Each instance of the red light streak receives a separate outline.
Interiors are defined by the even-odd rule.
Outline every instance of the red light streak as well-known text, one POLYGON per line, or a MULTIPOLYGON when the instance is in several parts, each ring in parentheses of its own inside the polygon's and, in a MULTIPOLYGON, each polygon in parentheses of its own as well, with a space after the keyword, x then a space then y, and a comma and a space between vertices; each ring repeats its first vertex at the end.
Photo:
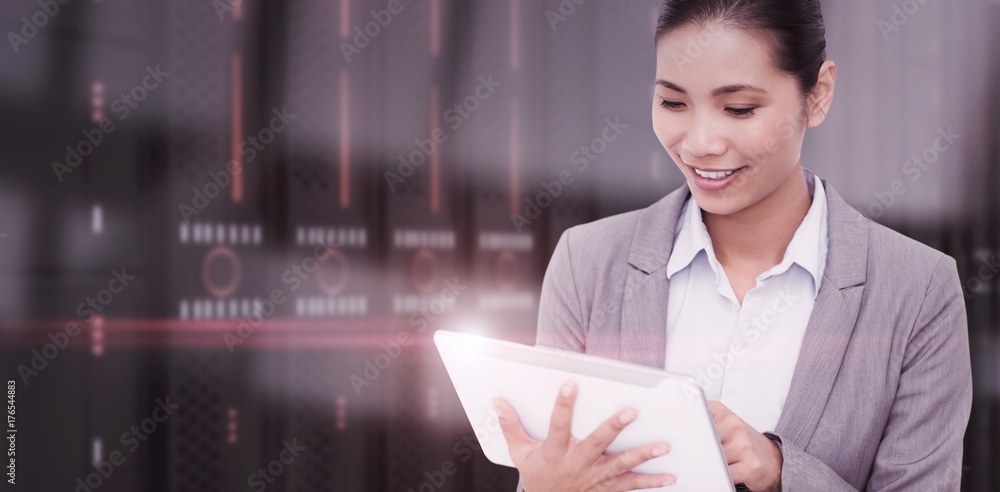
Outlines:
POLYGON ((340 162, 340 171, 339 176, 340 204, 342 208, 347 208, 350 204, 350 139, 349 126, 350 122, 349 107, 349 78, 346 69, 342 69, 340 75, 340 88, 339 95, 340 111, 339 128, 340 150, 339 158, 340 162))
POLYGON ((243 159, 239 149, 243 132, 242 123, 243 116, 242 111, 242 54, 234 53, 232 59, 232 98, 231 102, 232 110, 232 120, 231 155, 236 164, 233 175, 232 192, 232 202, 241 203, 243 196, 243 159))
MULTIPOLYGON (((441 149, 439 144, 434 150, 431 156, 430 189, 430 207, 432 212, 439 212, 441 207, 440 198, 441 149)), ((431 116, 430 127, 432 132, 438 128, 438 116, 440 112, 440 103, 439 86, 435 83, 431 89, 430 100, 430 112, 431 116)))
POLYGON ((519 165, 521 157, 520 154, 520 129, 519 100, 513 99, 511 107, 511 140, 510 163, 510 200, 511 214, 516 214, 520 212, 520 170, 519 165))

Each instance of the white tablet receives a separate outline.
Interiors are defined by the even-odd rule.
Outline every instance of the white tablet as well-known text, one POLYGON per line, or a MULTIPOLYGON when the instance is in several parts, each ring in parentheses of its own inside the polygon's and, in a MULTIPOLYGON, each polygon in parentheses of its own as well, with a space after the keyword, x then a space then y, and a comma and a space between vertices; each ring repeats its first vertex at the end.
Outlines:
POLYGON ((650 490, 681 492, 734 492, 733 486, 710 412, 702 390, 693 379, 644 366, 545 347, 536 347, 439 329, 434 335, 435 343, 485 456, 496 465, 513 466, 491 399, 496 396, 503 398, 514 407, 528 435, 537 440, 545 440, 558 391, 564 381, 572 380, 579 386, 570 432, 576 439, 584 439, 606 420, 625 407, 635 408, 638 418, 625 428, 607 449, 610 454, 657 442, 668 442, 671 452, 641 464, 632 471, 647 474, 670 473, 678 479, 675 485, 650 490))

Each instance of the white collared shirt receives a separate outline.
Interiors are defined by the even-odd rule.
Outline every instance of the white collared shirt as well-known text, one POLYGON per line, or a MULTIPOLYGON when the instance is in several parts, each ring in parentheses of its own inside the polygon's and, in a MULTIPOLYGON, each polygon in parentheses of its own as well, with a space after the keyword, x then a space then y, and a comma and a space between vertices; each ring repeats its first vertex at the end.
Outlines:
POLYGON ((717 259, 698 204, 691 195, 683 208, 675 230, 675 242, 666 268, 669 280, 665 369, 671 372, 686 374, 696 379, 703 389, 707 399, 720 401, 759 432, 773 431, 782 412, 810 315, 823 278, 828 246, 827 229, 827 202, 822 182, 807 171, 806 176, 813 202, 790 242, 781 262, 758 276, 755 287, 748 291, 740 305, 724 270, 717 259))

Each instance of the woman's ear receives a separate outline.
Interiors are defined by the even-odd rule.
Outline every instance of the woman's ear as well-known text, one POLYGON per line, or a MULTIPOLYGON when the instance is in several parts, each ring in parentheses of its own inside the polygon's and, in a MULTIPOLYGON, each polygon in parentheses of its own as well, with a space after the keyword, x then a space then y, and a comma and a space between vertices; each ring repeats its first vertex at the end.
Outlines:
POLYGON ((825 60, 819 71, 817 83, 809 97, 807 115, 808 113, 808 120, 807 127, 815 127, 823 122, 832 103, 834 92, 836 76, 836 64, 831 60, 825 60))

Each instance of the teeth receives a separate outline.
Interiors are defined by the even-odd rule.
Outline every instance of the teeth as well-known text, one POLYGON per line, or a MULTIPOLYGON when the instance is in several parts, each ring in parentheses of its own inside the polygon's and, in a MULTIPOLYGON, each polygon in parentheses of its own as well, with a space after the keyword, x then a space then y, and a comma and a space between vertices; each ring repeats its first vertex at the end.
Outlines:
POLYGON ((713 179, 720 179, 724 177, 728 176, 736 171, 709 172, 703 171, 696 169, 695 168, 695 172, 699 175, 706 178, 713 179))

